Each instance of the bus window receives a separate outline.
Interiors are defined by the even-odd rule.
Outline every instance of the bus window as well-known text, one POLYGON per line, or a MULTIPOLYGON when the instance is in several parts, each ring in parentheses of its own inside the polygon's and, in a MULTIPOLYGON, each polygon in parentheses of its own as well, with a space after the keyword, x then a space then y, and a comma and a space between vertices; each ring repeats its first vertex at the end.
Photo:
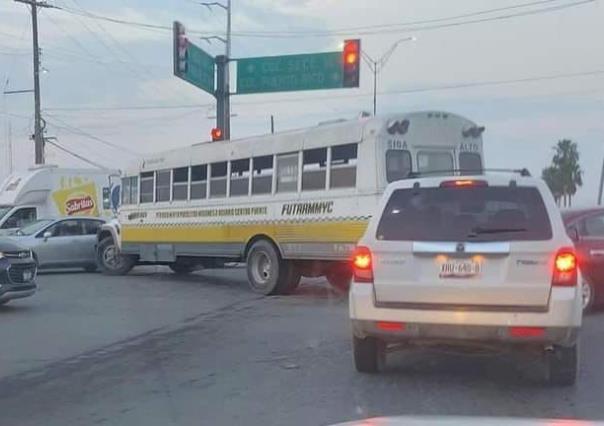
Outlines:
POLYGON ((357 144, 348 144, 332 147, 330 170, 330 188, 340 188, 355 187, 356 185, 357 144))
POLYGON ((133 177, 126 177, 122 178, 122 186, 121 190, 122 198, 122 205, 136 204, 138 196, 138 176, 133 177))
POLYGON ((243 159, 239 160, 231 161, 230 189, 230 196, 243 196, 248 195, 249 175, 249 159, 243 159))
POLYGON ((277 192, 297 192, 298 170, 298 160, 299 156, 298 153, 292 153, 288 154, 282 154, 277 156, 277 192))
POLYGON ((302 185, 302 191, 311 190, 324 190, 326 186, 327 148, 320 148, 316 149, 312 149, 303 151, 302 185))
POLYGON ((190 190, 191 194, 190 199, 202 199, 206 198, 207 182, 207 165, 199 165, 191 167, 191 188, 190 190))
POLYGON ((386 177, 388 183, 407 178, 412 171, 411 156, 410 152, 406 150, 386 150, 386 177))
POLYGON ((121 201, 122 205, 132 204, 131 203, 130 193, 131 191, 131 178, 129 177, 124 177, 123 179, 122 177, 121 189, 122 199, 121 201))
POLYGON ((183 167, 181 168, 173 169, 172 199, 172 200, 176 201, 181 200, 187 200, 188 196, 188 189, 189 171, 189 167, 183 167))
POLYGON ((210 169, 211 173, 210 186, 210 198, 219 198, 226 197, 227 183, 227 161, 223 162, 212 163, 210 169))
POLYGON ((273 162, 273 156, 267 156, 257 157, 253 158, 253 166, 252 189, 252 194, 270 194, 272 190, 273 162))
POLYGON ((418 152, 418 172, 443 172, 443 174, 451 174, 454 167, 453 164, 453 158, 451 154, 447 152, 429 151, 418 152), (449 173, 445 172, 452 171, 449 173))
POLYGON ((155 202, 161 202, 170 201, 170 188, 171 170, 162 170, 156 172, 156 195, 155 202))
POLYGON ((140 189, 140 203, 153 203, 154 185, 154 172, 145 172, 140 175, 141 186, 140 189))
POLYGON ((481 157, 478 153, 464 152, 459 153, 459 166, 460 170, 465 171, 480 172, 482 169, 482 162, 481 157))

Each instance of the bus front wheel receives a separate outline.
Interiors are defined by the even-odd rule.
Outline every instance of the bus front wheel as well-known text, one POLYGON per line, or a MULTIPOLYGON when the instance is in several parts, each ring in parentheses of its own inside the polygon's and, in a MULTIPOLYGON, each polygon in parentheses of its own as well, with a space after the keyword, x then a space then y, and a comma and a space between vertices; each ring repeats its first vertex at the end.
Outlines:
POLYGON ((300 276, 292 262, 283 260, 275 246, 270 242, 266 240, 259 240, 253 244, 248 253, 246 261, 248 280, 253 291, 265 295, 274 295, 287 294, 293 292, 299 283, 300 276))
POLYGON ((107 237, 100 242, 98 246, 97 256, 98 264, 104 273, 110 275, 125 275, 134 267, 136 260, 131 256, 121 254, 112 237, 107 237))

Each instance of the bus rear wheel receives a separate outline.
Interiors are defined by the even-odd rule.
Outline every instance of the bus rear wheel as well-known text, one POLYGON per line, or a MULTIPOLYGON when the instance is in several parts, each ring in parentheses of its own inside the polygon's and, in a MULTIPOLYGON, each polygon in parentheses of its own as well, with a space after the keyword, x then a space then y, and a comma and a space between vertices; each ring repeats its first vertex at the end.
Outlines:
POLYGON ((125 275, 134 267, 136 260, 131 256, 121 254, 112 237, 107 237, 100 242, 98 246, 97 255, 98 264, 104 273, 110 275, 125 275))
POLYGON ((265 239, 254 242, 247 255, 246 263, 247 273, 250 286, 254 292, 266 295, 273 295, 288 294, 292 292, 296 289, 300 279, 300 274, 292 263, 282 259, 276 247, 270 242, 265 239))

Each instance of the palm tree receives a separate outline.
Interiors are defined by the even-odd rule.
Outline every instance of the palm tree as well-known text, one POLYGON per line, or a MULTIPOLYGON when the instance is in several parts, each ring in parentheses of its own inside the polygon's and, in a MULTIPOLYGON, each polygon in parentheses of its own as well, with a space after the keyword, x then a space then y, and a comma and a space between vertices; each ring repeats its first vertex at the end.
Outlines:
POLYGON ((582 171, 579 164, 579 154, 577 144, 568 139, 564 139, 559 141, 555 149, 555 154, 553 158, 552 164, 559 172, 562 185, 562 192, 565 199, 564 205, 568 206, 572 205, 572 197, 576 194, 578 187, 582 186, 582 171))
POLYGON ((542 179, 546 182, 552 193, 557 204, 559 205, 563 195, 562 183, 560 174, 555 166, 550 166, 542 170, 542 179))
POLYGON ((579 154, 577 144, 568 139, 562 139, 554 148, 555 153, 552 161, 552 165, 546 168, 542 172, 542 177, 546 182, 550 188, 558 204, 565 206, 572 206, 572 197, 577 191, 578 187, 582 186, 582 171, 579 164, 579 154))

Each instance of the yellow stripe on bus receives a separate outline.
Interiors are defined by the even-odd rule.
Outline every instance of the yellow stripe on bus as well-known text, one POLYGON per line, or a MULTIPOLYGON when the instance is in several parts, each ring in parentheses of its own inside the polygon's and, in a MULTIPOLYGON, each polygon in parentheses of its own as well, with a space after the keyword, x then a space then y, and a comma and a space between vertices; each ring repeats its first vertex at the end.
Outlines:
POLYGON ((355 243, 362 237, 367 225, 368 221, 339 221, 333 222, 256 224, 192 225, 148 225, 124 226, 122 232, 122 241, 129 243, 199 243, 246 242, 256 235, 264 234, 281 243, 302 242, 350 242, 355 243))

